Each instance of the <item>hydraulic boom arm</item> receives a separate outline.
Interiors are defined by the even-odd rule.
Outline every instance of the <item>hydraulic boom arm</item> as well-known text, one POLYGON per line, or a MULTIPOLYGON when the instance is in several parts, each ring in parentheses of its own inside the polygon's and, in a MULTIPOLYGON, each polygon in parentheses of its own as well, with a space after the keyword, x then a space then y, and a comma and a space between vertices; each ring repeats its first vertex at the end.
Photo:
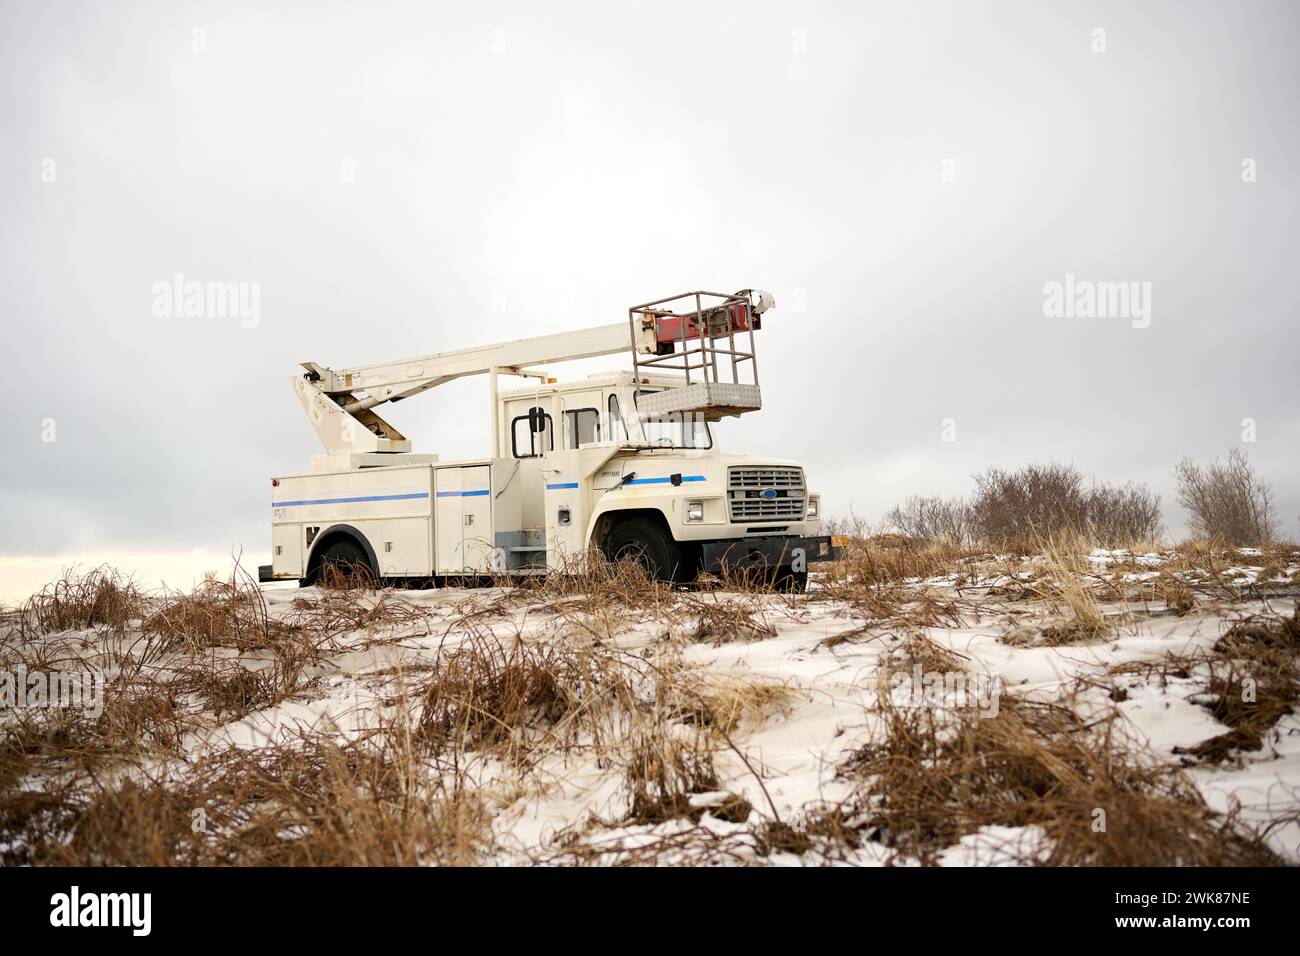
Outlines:
POLYGON ((700 295, 723 299, 721 306, 681 313, 636 307, 630 312, 629 321, 489 345, 335 370, 310 362, 302 363, 307 372, 290 378, 327 452, 356 454, 410 452, 410 441, 372 410, 385 402, 397 402, 463 376, 501 372, 521 375, 525 367, 632 351, 641 356, 670 356, 679 342, 684 350, 688 341, 712 342, 715 337, 758 328, 758 315, 773 305, 769 294, 744 290, 731 296, 692 292, 698 303, 700 295))

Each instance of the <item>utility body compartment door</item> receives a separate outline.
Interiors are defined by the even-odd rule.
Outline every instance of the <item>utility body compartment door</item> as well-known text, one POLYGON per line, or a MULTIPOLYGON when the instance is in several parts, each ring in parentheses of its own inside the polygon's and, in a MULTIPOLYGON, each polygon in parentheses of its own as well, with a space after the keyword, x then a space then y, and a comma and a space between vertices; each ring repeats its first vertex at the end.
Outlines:
POLYGON ((485 573, 491 571, 494 540, 492 521, 492 498, 489 465, 437 468, 435 474, 435 498, 437 555, 436 570, 440 574, 485 573))
POLYGON ((492 516, 492 498, 489 465, 461 468, 462 557, 460 562, 466 571, 486 573, 492 571, 492 553, 495 547, 492 516))

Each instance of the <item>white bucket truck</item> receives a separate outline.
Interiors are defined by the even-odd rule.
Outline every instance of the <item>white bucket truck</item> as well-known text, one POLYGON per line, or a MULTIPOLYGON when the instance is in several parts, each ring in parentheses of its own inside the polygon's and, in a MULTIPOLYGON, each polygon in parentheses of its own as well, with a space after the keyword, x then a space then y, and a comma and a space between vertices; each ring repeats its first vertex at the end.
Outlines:
POLYGON ((809 563, 835 556, 831 540, 819 534, 821 507, 798 461, 725 455, 718 449, 711 424, 761 408, 753 334, 774 302, 768 293, 745 289, 732 295, 695 291, 630 308, 628 322, 391 362, 334 370, 309 362, 291 381, 325 448, 308 473, 282 475, 271 479, 273 564, 260 568, 260 579, 314 582, 326 565, 352 566, 379 579, 474 582, 488 576, 566 573, 594 548, 615 560, 632 559, 660 580, 689 581, 702 572, 765 575, 780 588, 803 589, 809 563), (479 373, 491 376, 492 455, 481 459, 442 461, 436 455, 412 453, 410 441, 373 411, 454 379, 479 373), (632 369, 561 383, 533 366, 631 351, 632 369), (530 380, 527 388, 499 389, 502 374, 530 380))

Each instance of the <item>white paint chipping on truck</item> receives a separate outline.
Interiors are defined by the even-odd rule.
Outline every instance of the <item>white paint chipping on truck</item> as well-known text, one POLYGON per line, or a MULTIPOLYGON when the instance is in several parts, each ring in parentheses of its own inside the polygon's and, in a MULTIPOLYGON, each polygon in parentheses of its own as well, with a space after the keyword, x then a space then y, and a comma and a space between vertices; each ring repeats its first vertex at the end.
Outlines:
POLYGON ((615 559, 632 558, 663 580, 688 580, 701 572, 761 569, 783 586, 802 588, 808 562, 832 557, 832 542, 820 534, 820 504, 797 461, 724 455, 716 446, 713 423, 761 408, 753 334, 774 302, 767 293, 745 290, 731 295, 693 292, 630 308, 628 322, 337 371, 309 362, 291 381, 325 448, 309 473, 276 476, 271 491, 273 562, 260 570, 262 579, 313 582, 325 564, 358 564, 380 578, 429 579, 563 572, 592 547, 615 559), (412 452, 409 440, 373 411, 381 403, 398 401, 458 377, 489 374, 492 394, 491 457, 451 461, 412 452), (633 369, 562 383, 529 366, 631 351, 633 369), (498 379, 503 373, 533 382, 524 388, 501 392, 498 379))

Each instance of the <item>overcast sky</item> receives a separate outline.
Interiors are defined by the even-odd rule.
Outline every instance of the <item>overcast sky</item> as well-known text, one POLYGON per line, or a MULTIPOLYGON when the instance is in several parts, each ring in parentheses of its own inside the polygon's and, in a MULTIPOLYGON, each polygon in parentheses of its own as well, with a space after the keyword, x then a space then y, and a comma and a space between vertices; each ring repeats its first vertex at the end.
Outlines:
MULTIPOLYGON (((605 4, 4 2, 0 9, 0 301, 6 378, 0 505, 0 596, 19 587, 19 565, 85 557, 244 552, 268 560, 268 476, 305 469, 320 446, 286 380, 304 359, 338 367, 623 319, 627 305, 691 288, 768 288, 778 303, 758 340, 765 409, 718 430, 723 449, 801 459, 830 512, 876 518, 909 493, 965 494, 974 470, 1056 458, 1102 480, 1145 480, 1163 495, 1168 529, 1183 530, 1169 472, 1184 454, 1207 460, 1243 440, 1243 419, 1255 422, 1249 457, 1276 487, 1284 533, 1300 533, 1297 265, 1300 261, 1300 7, 1293 3, 664 3, 627 10, 605 4), (258 283, 258 320, 158 316, 155 284, 185 280, 258 283), (1145 317, 1046 316, 1045 285, 1076 281, 1149 283, 1145 317)), ((389 417, 423 450, 454 458, 488 452, 487 383, 468 379, 397 407, 389 417)))

